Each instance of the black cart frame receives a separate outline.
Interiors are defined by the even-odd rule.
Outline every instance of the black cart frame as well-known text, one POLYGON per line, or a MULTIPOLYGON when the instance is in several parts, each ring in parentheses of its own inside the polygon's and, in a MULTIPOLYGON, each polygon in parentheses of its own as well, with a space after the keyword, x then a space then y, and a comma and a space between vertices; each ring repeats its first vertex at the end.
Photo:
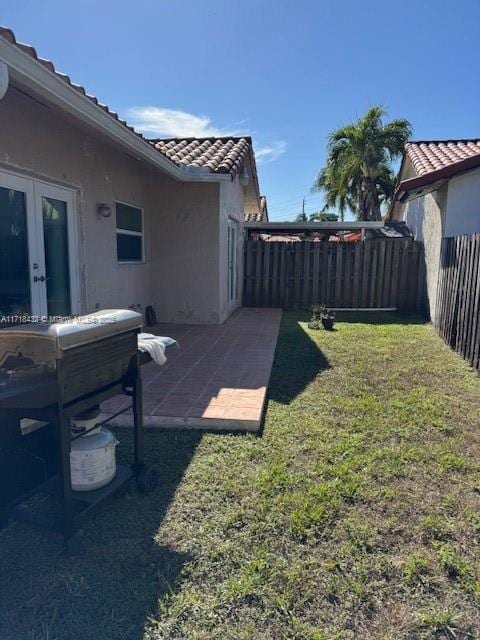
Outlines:
POLYGON ((59 473, 20 496, 8 507, 8 515, 15 519, 62 533, 67 552, 75 548, 74 534, 84 514, 125 485, 131 479, 136 478, 142 490, 153 488, 153 477, 149 478, 143 461, 144 443, 142 397, 141 364, 150 360, 149 355, 137 352, 137 332, 132 332, 122 337, 126 347, 123 353, 123 366, 119 367, 112 357, 110 364, 107 356, 104 365, 110 380, 120 374, 114 381, 91 390, 106 375, 104 371, 91 370, 75 378, 75 368, 67 358, 58 360, 55 378, 23 387, 19 392, 0 393, 0 421, 11 425, 15 423, 19 427, 22 417, 53 424, 58 439, 59 463, 59 473), (96 490, 84 492, 73 491, 71 481, 70 459, 71 441, 77 437, 71 435, 71 418, 119 394, 131 396, 132 404, 95 425, 104 424, 132 408, 133 416, 134 458, 130 466, 118 465, 114 479, 106 486, 96 490), (38 492, 53 494, 60 498, 60 513, 54 518, 30 510, 19 504, 38 492), (77 398, 70 398, 80 391, 88 391, 77 398), (101 379, 94 379, 97 372, 101 379), (126 367, 126 354, 129 359, 126 367))

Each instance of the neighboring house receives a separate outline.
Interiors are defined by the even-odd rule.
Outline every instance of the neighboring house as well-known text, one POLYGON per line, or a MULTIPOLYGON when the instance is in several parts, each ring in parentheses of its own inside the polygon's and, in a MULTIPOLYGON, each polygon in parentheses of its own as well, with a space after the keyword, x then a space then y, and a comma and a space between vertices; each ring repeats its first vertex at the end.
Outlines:
POLYGON ((426 264, 427 286, 431 319, 435 323, 436 315, 436 299, 442 238, 480 232, 480 139, 469 140, 413 141, 406 144, 399 176, 399 183, 389 215, 390 219, 396 221, 405 221, 415 238, 424 243, 426 264))
POLYGON ((10 30, 0 27, 0 69, 9 86, 0 103, 0 314, 7 316, 23 314, 60 316, 93 311, 98 308, 132 307, 143 310, 152 304, 159 321, 190 323, 221 323, 241 304, 243 226, 245 216, 260 214, 261 208, 254 154, 250 137, 147 140, 54 67, 51 62, 39 58, 32 47, 18 43, 10 30))
POLYGON ((245 220, 245 227, 249 239, 270 242, 298 242, 302 241, 317 242, 352 243, 366 240, 389 239, 401 239, 413 236, 404 222, 361 222, 357 221, 345 222, 269 222, 265 220, 254 220, 250 218, 245 220))

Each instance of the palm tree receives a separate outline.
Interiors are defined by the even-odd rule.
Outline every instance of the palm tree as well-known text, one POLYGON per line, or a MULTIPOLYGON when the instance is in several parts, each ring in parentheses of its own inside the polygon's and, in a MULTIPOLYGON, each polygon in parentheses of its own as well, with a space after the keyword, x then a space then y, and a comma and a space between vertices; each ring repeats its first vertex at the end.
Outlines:
POLYGON ((323 211, 313 213, 309 215, 308 220, 310 222, 338 222, 338 215, 333 213, 329 213, 325 208, 323 211))
POLYGON ((387 123, 382 122, 386 112, 380 107, 371 107, 362 118, 331 133, 329 137, 327 164, 320 172, 312 188, 313 192, 321 190, 325 192, 325 209, 337 207, 342 220, 347 209, 351 210, 360 221, 381 220, 381 205, 391 200, 395 186, 395 177, 390 163, 402 154, 405 143, 411 135, 412 127, 406 119, 397 119, 387 123))

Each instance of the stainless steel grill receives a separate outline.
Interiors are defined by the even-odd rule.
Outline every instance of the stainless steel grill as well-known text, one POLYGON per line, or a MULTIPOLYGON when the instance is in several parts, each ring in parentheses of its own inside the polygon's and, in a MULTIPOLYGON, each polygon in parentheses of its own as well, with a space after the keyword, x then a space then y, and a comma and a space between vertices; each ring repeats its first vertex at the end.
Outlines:
POLYGON ((66 402, 116 380, 126 373, 131 357, 136 353, 137 347, 136 335, 142 327, 142 315, 129 310, 104 310, 64 322, 52 324, 29 324, 0 330, 0 390, 20 386, 26 382, 39 381, 45 383, 48 379, 57 378, 62 374, 66 378, 58 390, 66 402))

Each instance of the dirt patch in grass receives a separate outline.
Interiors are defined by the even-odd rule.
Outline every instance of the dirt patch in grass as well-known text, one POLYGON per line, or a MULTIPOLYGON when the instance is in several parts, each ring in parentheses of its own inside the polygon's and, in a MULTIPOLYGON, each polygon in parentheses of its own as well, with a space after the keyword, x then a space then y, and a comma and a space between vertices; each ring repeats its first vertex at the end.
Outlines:
MULTIPOLYGON (((480 381, 477 375, 420 320, 389 315, 341 316, 334 332, 308 330, 306 314, 284 315, 270 388, 270 400, 262 437, 156 431, 148 434, 149 459, 161 474, 162 484, 154 494, 141 498, 134 490, 106 505, 83 530, 86 557, 71 562, 61 557, 55 542, 18 525, 1 532, 0 639, 84 640, 253 639, 277 640, 392 639, 463 639, 480 637, 480 501, 479 458, 480 381)), ((119 430, 119 438, 124 446, 130 435, 119 430)))

